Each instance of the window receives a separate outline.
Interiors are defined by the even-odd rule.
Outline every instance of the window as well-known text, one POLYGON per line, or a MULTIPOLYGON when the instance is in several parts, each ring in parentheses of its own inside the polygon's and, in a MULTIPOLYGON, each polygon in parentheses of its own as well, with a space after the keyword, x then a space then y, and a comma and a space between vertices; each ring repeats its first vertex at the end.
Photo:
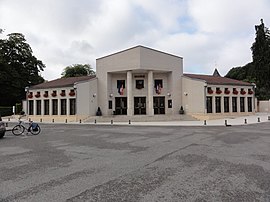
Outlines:
POLYGON ((108 108, 111 109, 112 109, 112 100, 109 100, 108 104, 108 108))
POLYGON ((155 87, 154 85, 155 89, 155 90, 157 94, 161 94, 161 91, 163 87, 163 81, 160 79, 156 79, 154 83, 155 87))
POLYGON ((168 108, 172 108, 172 100, 168 100, 168 108))
POLYGON ((41 100, 36 100, 36 115, 41 115, 41 100))
POLYGON ((207 113, 212 113, 212 97, 211 96, 207 96, 206 104, 207 106, 206 105, 207 109, 207 113))
POLYGON ((245 112, 245 98, 244 97, 240 97, 240 112, 245 112))
POLYGON ((44 91, 46 92, 42 95, 46 98, 50 95, 48 95, 48 91, 44 91))
POLYGON ((29 115, 33 115, 34 108, 33 105, 33 103, 34 105, 33 100, 29 100, 29 115))
POLYGON ((67 100, 65 99, 61 99, 61 115, 66 115, 67 113, 67 100))
POLYGON ((118 92, 121 96, 122 95, 124 94, 125 84, 125 80, 117 80, 117 86, 118 92))
POLYGON ((57 99, 53 99, 52 102, 52 115, 57 115, 58 113, 58 100, 57 99))
POLYGON ((74 89, 70 89, 69 96, 75 96, 75 90, 74 89))
POLYGON ((60 95, 63 96, 67 95, 66 94, 65 90, 61 90, 61 91, 60 95))
POLYGON ((216 113, 221 113, 221 97, 215 97, 216 113))
POLYGON ((54 97, 58 96, 57 95, 57 91, 54 90, 51 95, 54 97))
POLYGON ((163 87, 163 83, 162 79, 156 79, 154 82, 155 87, 156 89, 159 85, 162 89, 163 87))
POLYGON ((49 100, 44 100, 44 115, 49 115, 49 100))
POLYGON ((76 113, 76 99, 70 99, 70 107, 69 105, 70 109, 70 115, 75 115, 76 113))
MULTIPOLYGON (((224 112, 227 113, 229 112, 229 97, 224 97, 224 112)), ((225 91, 226 91, 226 90, 225 89, 225 91)))
POLYGON ((144 88, 144 80, 136 80, 136 89, 140 89, 144 88))
POLYGON ((40 92, 38 91, 35 95, 36 98, 39 98, 40 96, 40 92))
POLYGON ((248 97, 248 112, 252 112, 252 97, 248 97))
POLYGON ((222 92, 220 88, 218 86, 216 89, 216 94, 221 94, 222 92))
POLYGON ((232 97, 232 108, 233 112, 237 112, 237 97, 232 97))

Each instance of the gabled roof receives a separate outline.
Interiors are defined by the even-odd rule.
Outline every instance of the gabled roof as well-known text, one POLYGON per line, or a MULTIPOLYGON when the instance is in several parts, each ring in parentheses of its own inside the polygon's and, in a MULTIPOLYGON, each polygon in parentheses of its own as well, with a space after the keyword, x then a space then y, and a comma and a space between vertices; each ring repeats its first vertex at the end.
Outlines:
POLYGON ((54 80, 46 82, 36 85, 30 87, 30 89, 39 89, 54 88, 63 87, 67 87, 71 86, 71 87, 77 82, 89 80, 94 78, 97 76, 82 76, 78 77, 75 77, 61 78, 54 80))
POLYGON ((113 53, 102 57, 95 59, 98 60, 102 59, 108 57, 109 57, 125 52, 127 52, 133 49, 146 49, 151 50, 151 51, 160 53, 171 56, 178 58, 179 58, 183 59, 184 58, 173 54, 172 54, 161 51, 155 49, 140 45, 138 45, 133 47, 132 47, 124 50, 113 53))
POLYGON ((204 81, 208 84, 221 85, 228 85, 245 86, 252 86, 252 84, 250 83, 237 80, 224 77, 215 76, 209 75, 191 74, 184 74, 184 76, 185 76, 192 79, 196 79, 204 81))

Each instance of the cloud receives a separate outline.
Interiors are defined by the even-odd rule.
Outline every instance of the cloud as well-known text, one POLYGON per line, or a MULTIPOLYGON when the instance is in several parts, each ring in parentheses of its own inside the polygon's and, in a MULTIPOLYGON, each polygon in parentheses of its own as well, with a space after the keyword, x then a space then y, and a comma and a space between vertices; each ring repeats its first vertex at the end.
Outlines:
MULTIPOLYGON (((46 64, 46 68, 42 75, 49 80, 60 77, 62 71, 66 66, 77 63, 89 63, 95 69, 95 59, 136 45, 142 45, 184 57, 184 71, 196 73, 212 73, 216 63, 222 75, 227 73, 231 67, 244 65, 251 61, 251 53, 250 49, 255 37, 254 25, 259 23, 260 18, 270 19, 270 2, 266 0, 255 1, 251 0, 239 1, 228 0, 224 1, 218 0, 167 0, 113 0, 109 1, 101 0, 56 0, 39 1, 31 0, 0 0, 0 28, 5 29, 4 34, 15 32, 23 33, 34 51, 34 55, 46 64)), ((265 21, 266 26, 270 22, 265 21)))

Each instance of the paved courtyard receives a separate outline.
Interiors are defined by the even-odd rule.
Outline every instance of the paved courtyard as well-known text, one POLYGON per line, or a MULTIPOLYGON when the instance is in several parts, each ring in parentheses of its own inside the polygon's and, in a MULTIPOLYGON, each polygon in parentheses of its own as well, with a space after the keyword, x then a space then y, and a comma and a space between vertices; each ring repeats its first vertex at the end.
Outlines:
POLYGON ((153 126, 149 127, 145 126, 85 125, 41 124, 42 132, 39 136, 24 135, 17 137, 8 132, 4 139, 0 139, 0 201, 34 201, 108 201, 112 202, 127 201, 161 202, 168 201, 245 201, 270 201, 270 122, 256 124, 229 127, 221 126, 179 126, 163 127, 153 126))

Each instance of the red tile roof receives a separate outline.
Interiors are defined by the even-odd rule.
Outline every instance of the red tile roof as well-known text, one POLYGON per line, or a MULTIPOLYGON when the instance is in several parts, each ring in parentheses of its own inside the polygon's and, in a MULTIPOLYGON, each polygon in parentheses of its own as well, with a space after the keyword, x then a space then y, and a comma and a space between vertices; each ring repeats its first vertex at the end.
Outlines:
POLYGON ((81 76, 79 77, 75 77, 61 78, 54 80, 46 82, 36 85, 30 87, 30 89, 44 89, 49 88, 66 87, 73 86, 75 82, 76 83, 77 82, 89 80, 94 78, 97 76, 81 76))
POLYGON ((207 84, 222 85, 228 85, 245 86, 252 86, 252 84, 250 83, 237 80, 224 77, 215 76, 209 75, 189 74, 185 74, 183 75, 192 79, 197 79, 205 81, 207 84))

